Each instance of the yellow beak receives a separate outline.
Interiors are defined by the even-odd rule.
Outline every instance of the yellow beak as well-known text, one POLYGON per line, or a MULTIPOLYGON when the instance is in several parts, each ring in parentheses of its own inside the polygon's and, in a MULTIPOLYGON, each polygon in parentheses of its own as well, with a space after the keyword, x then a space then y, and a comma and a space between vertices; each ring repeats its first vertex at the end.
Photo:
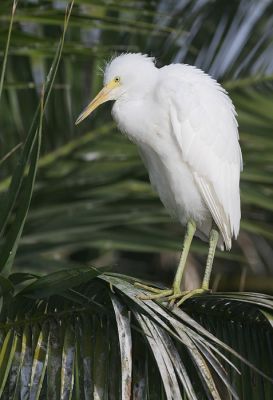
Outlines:
POLYGON ((97 95, 87 106, 79 116, 76 121, 75 124, 76 125, 83 121, 86 117, 92 113, 98 106, 109 100, 110 100, 109 95, 112 90, 120 84, 114 80, 112 80, 105 86, 103 88, 97 95))

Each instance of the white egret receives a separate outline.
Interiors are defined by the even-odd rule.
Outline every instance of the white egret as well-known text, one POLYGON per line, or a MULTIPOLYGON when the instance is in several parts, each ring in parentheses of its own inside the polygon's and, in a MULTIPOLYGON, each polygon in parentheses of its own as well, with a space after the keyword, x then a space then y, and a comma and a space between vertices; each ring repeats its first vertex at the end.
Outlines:
POLYGON ((112 115, 120 130, 137 145, 140 155, 148 171, 151 184, 158 193, 162 202, 171 215, 175 216, 186 229, 182 252, 172 288, 164 290, 138 284, 153 293, 146 299, 161 298, 168 298, 171 302, 178 301, 178 305, 193 295, 208 291, 212 265, 216 247, 231 250, 232 239, 237 237, 240 224, 240 199, 239 182, 242 163, 235 109, 225 90, 213 79, 201 70, 193 66, 182 64, 172 64, 157 69, 154 59, 142 54, 127 53, 114 58, 106 67, 104 75, 104 87, 78 117, 76 125, 84 119, 102 103, 113 99, 112 115), (202 287, 189 292, 181 292, 181 281, 191 243, 194 235, 210 243, 202 287))

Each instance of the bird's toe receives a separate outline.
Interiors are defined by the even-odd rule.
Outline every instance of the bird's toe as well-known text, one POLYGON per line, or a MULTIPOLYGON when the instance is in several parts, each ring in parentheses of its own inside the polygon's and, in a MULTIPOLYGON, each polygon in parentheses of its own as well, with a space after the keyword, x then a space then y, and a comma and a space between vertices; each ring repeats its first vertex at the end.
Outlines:
POLYGON ((181 298, 176 304, 178 307, 182 305, 185 301, 197 295, 206 294, 210 292, 210 290, 202 288, 198 288, 198 289, 191 290, 189 291, 184 295, 181 298))
POLYGON ((149 295, 143 294, 144 295, 140 294, 138 297, 139 299, 144 300, 154 300, 166 298, 171 294, 172 294, 172 290, 171 289, 169 290, 161 290, 161 291, 157 293, 153 293, 149 295))
POLYGON ((181 306, 185 301, 194 296, 209 293, 210 289, 200 288, 192 290, 184 291, 177 290, 177 288, 166 289, 162 289, 136 282, 135 281, 134 286, 144 291, 136 297, 142 300, 159 300, 161 299, 168 302, 170 309, 174 306, 181 306))
POLYGON ((139 294, 137 297, 142 300, 154 300, 164 298, 170 296, 173 292, 173 290, 171 289, 162 289, 147 285, 137 282, 136 283, 135 281, 134 286, 143 290, 145 290, 145 292, 149 292, 151 294, 144 293, 139 294))

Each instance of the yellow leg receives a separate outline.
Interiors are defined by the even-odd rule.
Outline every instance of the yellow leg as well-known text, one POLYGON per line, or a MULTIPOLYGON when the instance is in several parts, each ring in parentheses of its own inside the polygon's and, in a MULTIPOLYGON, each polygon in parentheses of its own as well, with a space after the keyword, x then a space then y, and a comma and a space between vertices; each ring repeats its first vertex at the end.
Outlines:
POLYGON ((202 289, 208 290, 209 288, 209 284, 213 263, 213 262, 218 241, 219 237, 219 234, 217 230, 213 229, 212 229, 210 234, 209 249, 206 265, 205 271, 202 284, 202 289))
POLYGON ((180 260, 174 280, 173 285, 171 289, 161 289, 135 282, 135 285, 152 293, 149 295, 142 295, 138 297, 144 300, 149 300, 166 299, 172 307, 175 303, 179 306, 185 301, 193 296, 209 292, 209 284, 213 263, 215 252, 219 237, 219 232, 215 229, 211 230, 209 242, 209 249, 204 276, 203 279, 201 288, 196 289, 189 291, 181 291, 181 283, 191 243, 196 230, 196 225, 193 220, 188 222, 183 245, 183 248, 180 260))
POLYGON ((212 269, 215 252, 217 245, 219 237, 219 234, 217 230, 213 229, 212 228, 210 235, 209 246, 209 250, 207 258, 205 271, 203 279, 201 288, 190 291, 177 302, 177 306, 180 306, 183 302, 192 297, 199 294, 203 294, 209 292, 209 283, 212 269))
POLYGON ((183 244, 183 249, 181 255, 180 260, 174 280, 172 289, 161 289, 152 287, 139 283, 135 283, 135 286, 147 290, 153 293, 149 295, 138 296, 143 300, 150 300, 163 298, 167 298, 173 302, 173 298, 170 296, 175 296, 175 298, 180 297, 188 292, 181 292, 181 283, 188 255, 192 240, 196 230, 196 225, 194 221, 188 221, 187 227, 185 236, 183 244))
POLYGON ((196 225, 194 221, 189 221, 187 225, 187 228, 184 240, 182 253, 181 254, 180 260, 174 280, 173 285, 173 289, 174 295, 181 293, 181 283, 186 264, 187 259, 189 251, 196 229, 196 225))

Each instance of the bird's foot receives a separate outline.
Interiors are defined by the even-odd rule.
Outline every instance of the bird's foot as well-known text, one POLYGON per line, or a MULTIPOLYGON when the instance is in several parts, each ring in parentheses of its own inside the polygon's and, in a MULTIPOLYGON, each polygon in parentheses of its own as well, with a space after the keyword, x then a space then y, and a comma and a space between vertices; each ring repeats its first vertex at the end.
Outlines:
POLYGON ((137 296, 142 300, 155 300, 164 299, 169 302, 170 307, 173 307, 174 305, 179 306, 183 303, 188 299, 196 295, 208 293, 211 291, 208 289, 202 288, 191 290, 186 291, 182 291, 176 288, 166 289, 161 289, 146 285, 136 282, 134 285, 139 288, 144 289, 152 293, 149 295, 143 295, 137 296))
POLYGON ((139 283, 140 282, 135 282, 134 285, 135 286, 139 288, 144 289, 149 292, 151 292, 151 294, 149 295, 139 295, 138 297, 142 300, 154 300, 164 298, 166 298, 172 295, 173 294, 173 290, 171 289, 163 289, 157 288, 143 284, 139 283))
POLYGON ((175 291, 178 293, 175 293, 172 295, 168 297, 168 301, 170 301, 170 306, 173 306, 175 303, 178 307, 180 306, 188 299, 197 295, 210 293, 210 291, 209 289, 201 288, 197 288, 199 289, 195 289, 181 292, 175 291))

